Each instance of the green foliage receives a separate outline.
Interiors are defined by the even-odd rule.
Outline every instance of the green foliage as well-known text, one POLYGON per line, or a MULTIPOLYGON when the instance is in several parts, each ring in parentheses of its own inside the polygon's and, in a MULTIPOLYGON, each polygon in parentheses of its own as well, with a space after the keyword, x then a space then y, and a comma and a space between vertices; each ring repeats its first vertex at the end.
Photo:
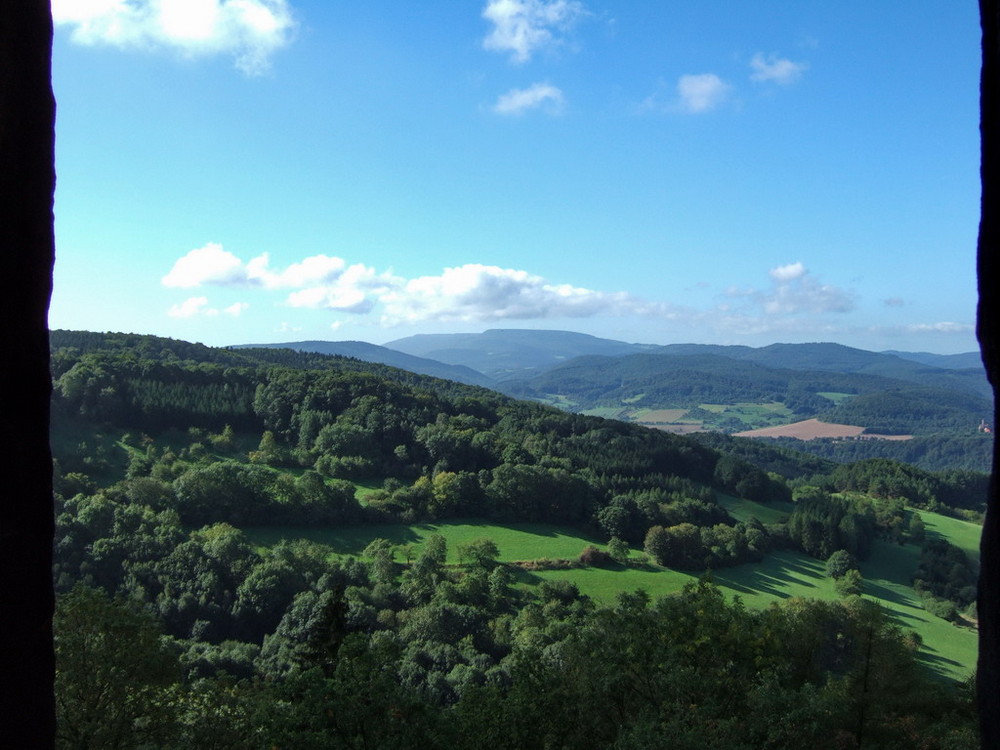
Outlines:
POLYGON ((821 414, 820 418, 824 421, 836 423, 862 425, 872 434, 899 434, 973 433, 980 417, 976 415, 993 413, 989 401, 982 396, 965 392, 915 386, 900 386, 890 390, 858 395, 821 414))
POLYGON ((789 538, 801 549, 808 554, 821 559, 829 558, 834 551, 842 548, 859 560, 865 559, 870 551, 876 534, 876 520, 874 512, 869 505, 832 496, 815 487, 804 487, 797 490, 795 507, 788 520, 787 531, 789 538))
POLYGON ((608 543, 608 553, 613 560, 622 563, 627 562, 631 554, 631 550, 628 544, 618 537, 612 536, 608 543))
POLYGON ((856 559, 847 551, 843 549, 838 549, 833 552, 827 560, 825 568, 827 576, 837 579, 843 578, 850 570, 858 570, 858 565, 856 559))
POLYGON ((951 601, 959 608, 963 608, 975 601, 977 593, 976 586, 977 576, 964 552, 959 548, 942 539, 929 539, 923 544, 917 569, 914 573, 914 588, 921 593, 925 592, 937 598, 951 601))
POLYGON ((472 564, 480 566, 487 566, 494 562, 500 555, 500 550, 494 541, 488 538, 478 538, 466 543, 457 545, 457 551, 460 560, 465 560, 472 564))
POLYGON ((863 580, 860 571, 855 568, 845 570, 844 574, 836 578, 834 586, 838 594, 844 597, 860 595, 862 592, 863 580))
POLYGON ((79 586, 59 598, 54 621, 56 664, 55 683, 59 748, 162 746, 172 735, 176 712, 171 689, 180 676, 179 665, 175 656, 160 639, 159 629, 154 620, 120 600, 112 601, 101 591, 79 586))
POLYGON ((648 530, 644 543, 644 549, 647 555, 658 564, 685 570, 709 569, 730 566, 761 559, 771 546, 770 535, 758 521, 732 526, 721 524, 709 527, 698 527, 686 522, 672 527, 653 526, 648 530))
POLYGON ((994 436, 972 432, 969 424, 963 423, 961 432, 954 434, 917 435, 909 440, 890 440, 872 439, 850 440, 825 438, 802 441, 795 438, 777 438, 755 439, 751 442, 766 444, 775 449, 799 452, 810 455, 815 461, 848 463, 875 458, 883 458, 906 463, 926 471, 965 471, 986 474, 990 471, 994 436))
MULTIPOLYGON (((758 559, 793 536, 752 519, 736 524, 717 502, 713 487, 765 502, 789 497, 782 480, 755 467, 746 453, 730 458, 688 439, 509 400, 496 394, 351 362, 289 353, 216 350, 156 338, 102 335, 68 336, 53 358, 59 427, 91 425, 71 440, 58 440, 56 584, 75 616, 107 626, 141 663, 115 690, 136 720, 109 723, 133 734, 103 744, 172 747, 639 747, 670 743, 692 747, 830 747, 833 741, 912 746, 917 736, 944 746, 970 726, 961 700, 933 691, 913 669, 913 651, 878 614, 850 597, 841 606, 796 602, 769 610, 748 611, 705 582, 661 601, 630 593, 606 609, 584 594, 594 576, 622 576, 617 588, 686 577, 642 563, 582 568, 574 559, 585 544, 584 562, 602 561, 597 528, 609 533, 611 555, 627 561, 630 542, 642 542, 655 562, 699 571, 758 559), (67 593, 82 579, 144 607, 144 616, 99 594, 85 607, 67 593), (534 571, 501 562, 499 546, 510 559, 561 558, 566 569, 534 571), (362 508, 354 485, 332 477, 373 473, 362 508), (316 535, 338 548, 303 541, 274 543, 284 533, 316 535), (459 514, 479 520, 446 526, 417 523, 459 514), (526 519, 568 522, 588 531, 524 524, 526 519), (448 565, 448 544, 470 566, 448 565), (234 402, 216 390, 232 376, 234 402), (882 688, 894 679, 907 686, 900 696, 882 688), (126 425, 140 437, 114 442, 126 425), (261 437, 252 462, 238 460, 261 437), (235 525, 257 525, 251 538, 235 525)), ((829 498, 830 482, 799 490, 790 528, 819 524, 814 544, 861 548, 868 536, 914 538, 918 530, 896 497, 875 502, 829 498)), ((65 725, 77 733, 100 732, 86 701, 99 699, 98 676, 70 670, 75 654, 111 648, 93 629, 60 626, 63 633, 90 633, 64 662, 66 701, 81 717, 65 725)), ((956 474, 933 487, 967 491, 977 480, 956 474)), ((787 578, 775 575, 766 591, 783 594, 787 578)))

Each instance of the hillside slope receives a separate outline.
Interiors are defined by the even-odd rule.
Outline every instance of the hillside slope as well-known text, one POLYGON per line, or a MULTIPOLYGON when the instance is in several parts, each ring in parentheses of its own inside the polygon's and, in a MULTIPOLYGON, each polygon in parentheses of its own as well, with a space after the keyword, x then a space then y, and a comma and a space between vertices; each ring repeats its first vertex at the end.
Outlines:
POLYGON ((492 387, 494 383, 493 379, 474 369, 461 365, 449 364, 432 359, 413 355, 386 347, 359 341, 313 341, 306 341, 264 344, 251 344, 233 345, 231 349, 252 348, 290 349, 296 351, 355 358, 361 361, 379 363, 421 374, 484 387, 492 387))

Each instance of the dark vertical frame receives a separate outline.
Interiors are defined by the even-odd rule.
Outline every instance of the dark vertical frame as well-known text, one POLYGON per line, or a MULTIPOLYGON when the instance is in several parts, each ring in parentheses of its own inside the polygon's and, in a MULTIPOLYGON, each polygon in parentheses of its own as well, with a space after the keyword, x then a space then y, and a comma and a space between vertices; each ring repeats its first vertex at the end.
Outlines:
POLYGON ((51 622, 54 602, 51 571, 53 527, 51 457, 48 438, 50 390, 47 314, 51 292, 54 245, 53 214, 55 104, 51 87, 52 20, 48 0, 4 0, 0 9, 0 290, 0 325, 3 356, 0 360, 0 447, 4 477, 0 497, 0 665, 0 682, 4 692, 0 721, 0 747, 43 748, 54 745, 55 717, 53 690, 54 664, 51 622))
MULTIPOLYGON (((4 636, 0 651, 0 684, 3 690, 0 746, 42 748, 53 746, 55 730, 53 684, 51 549, 53 529, 48 423, 50 390, 47 320, 54 255, 53 215, 55 106, 51 88, 52 22, 48 0, 6 0, 0 7, 0 274, 4 359, 0 366, 0 448, 7 471, 0 497, 0 612, 4 636)), ((983 63, 981 82, 981 162, 982 196, 977 258, 979 293, 977 332, 986 368, 996 396, 1000 372, 1000 345, 997 338, 1000 288, 996 286, 1000 213, 997 141, 1000 136, 998 109, 998 0, 980 0, 983 63)), ((997 472, 998 450, 995 442, 992 479, 983 536, 979 601, 980 633, 978 688, 983 748, 1000 748, 1000 602, 1000 527, 997 472)))
MULTIPOLYGON (((977 331, 984 364, 994 391, 994 425, 998 424, 997 398, 1000 381, 1000 343, 997 338, 1000 325, 1000 287, 996 284, 1000 262, 998 245, 1000 228, 1000 179, 998 145, 1000 137, 1000 113, 998 109, 998 24, 1000 20, 1000 3, 996 0, 979 0, 982 31, 982 63, 980 97, 981 170, 982 193, 977 255, 978 292, 977 331)), ((981 566, 978 602, 979 627, 978 690, 982 748, 1000 748, 1000 597, 996 596, 1000 588, 1000 503, 997 471, 1000 467, 998 443, 994 441, 993 468, 981 545, 981 566)))

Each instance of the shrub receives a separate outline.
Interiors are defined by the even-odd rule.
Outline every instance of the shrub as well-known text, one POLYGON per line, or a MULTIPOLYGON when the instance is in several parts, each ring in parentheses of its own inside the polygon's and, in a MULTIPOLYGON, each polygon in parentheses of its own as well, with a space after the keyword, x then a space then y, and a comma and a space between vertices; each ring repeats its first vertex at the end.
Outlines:
POLYGON ((581 552, 578 559, 580 563, 586 566, 599 566, 608 564, 612 558, 608 553, 592 545, 587 545, 581 552))

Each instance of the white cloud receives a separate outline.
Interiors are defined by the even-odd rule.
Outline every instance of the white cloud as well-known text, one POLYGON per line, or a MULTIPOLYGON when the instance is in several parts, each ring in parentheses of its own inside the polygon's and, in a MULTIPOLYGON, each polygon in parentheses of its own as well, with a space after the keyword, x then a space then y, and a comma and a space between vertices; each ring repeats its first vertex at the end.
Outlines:
POLYGON ((906 305, 906 303, 904 299, 898 297, 894 297, 883 300, 884 305, 888 307, 902 307, 906 305))
POLYGON ((535 51, 558 44, 559 40, 554 33, 566 31, 577 21, 587 14, 581 3, 573 0, 489 0, 482 12, 482 17, 493 24, 493 28, 483 41, 484 49, 505 53, 510 51, 512 62, 521 63, 527 62, 535 51))
POLYGON ((282 270, 271 269, 269 254, 265 252, 245 263, 218 243, 209 242, 205 246, 192 250, 177 260, 169 273, 161 279, 164 286, 190 288, 207 284, 229 286, 262 286, 269 289, 288 288, 298 288, 335 281, 345 269, 346 263, 342 258, 322 254, 309 257, 282 270))
POLYGON ((802 277, 808 272, 801 262, 797 262, 774 268, 769 271, 769 276, 775 281, 780 283, 789 282, 802 277))
MULTIPOLYGON (((277 270, 271 269, 266 253, 245 263, 216 243, 210 243, 181 257, 162 281, 165 286, 189 288, 206 284, 249 287, 264 291, 293 288, 284 301, 289 307, 327 310, 358 315, 367 314, 382 306, 382 324, 428 321, 493 321, 536 318, 587 317, 599 314, 673 318, 678 314, 671 305, 644 301, 622 292, 609 293, 552 282, 524 271, 472 263, 444 270, 441 274, 407 279, 359 263, 348 266, 339 258, 319 254, 277 270)), ((238 303, 222 310, 209 308, 206 297, 194 297, 169 309, 173 317, 225 314, 238 317, 250 304, 238 303)))
POLYGON ((289 43, 295 24, 288 0, 51 0, 54 24, 72 26, 72 40, 83 45, 104 45, 145 50, 170 49, 189 57, 219 54, 232 54, 238 68, 251 76, 268 70, 272 54, 289 43))
POLYGON ((560 112, 564 103, 564 99, 562 91, 556 87, 546 83, 537 83, 526 89, 514 89, 500 96, 493 108, 494 112, 505 115, 518 115, 528 110, 543 106, 552 114, 560 112))
POLYGON ((208 299, 205 296, 189 298, 183 302, 170 307, 167 313, 169 316, 177 318, 185 318, 192 317, 202 312, 205 307, 208 303, 208 299))
POLYGON ((210 242, 200 248, 192 250, 176 261, 170 272, 161 279, 163 285, 169 287, 190 288, 208 284, 233 284, 246 283, 248 280, 246 271, 241 261, 235 255, 224 250, 221 244, 210 242))
POLYGON ((731 91, 731 86, 720 79, 716 74, 707 73, 694 75, 683 75, 678 79, 677 92, 681 111, 691 114, 703 113, 716 108, 727 100, 731 91))
POLYGON ((399 286, 403 280, 393 276, 389 273, 379 274, 372 268, 361 264, 354 264, 347 268, 328 284, 313 286, 291 293, 286 301, 289 306, 318 309, 328 309, 358 314, 369 313, 383 295, 399 286))
POLYGON ((812 276, 806 267, 800 262, 774 267, 768 272, 773 284, 769 290, 743 289, 729 289, 726 294, 730 297, 746 299, 758 306, 765 316, 782 316, 808 314, 845 313, 854 309, 855 305, 853 294, 834 286, 822 283, 812 276))
POLYGON ((906 327, 907 332, 918 333, 936 332, 939 333, 963 333, 975 331, 975 326, 971 324, 957 323, 955 322, 945 321, 926 324, 913 324, 906 327))
POLYGON ((750 65, 753 71, 750 76, 751 81, 762 82, 772 82, 781 85, 788 85, 797 81, 808 67, 807 63, 795 62, 785 58, 780 58, 773 54, 766 57, 758 52, 751 58, 750 65))
POLYGON ((223 314, 236 318, 249 308, 249 304, 244 302, 238 302, 221 310, 216 308, 208 307, 208 298, 203 296, 189 298, 178 304, 171 306, 166 313, 171 317, 180 318, 188 318, 201 315, 211 317, 223 314))
POLYGON ((440 276, 426 276, 413 279, 382 297, 385 309, 382 321, 387 324, 412 323, 427 321, 474 322, 571 317, 588 317, 599 314, 653 314, 661 307, 643 302, 625 293, 608 293, 562 284, 553 284, 542 278, 524 271, 477 264, 446 268, 440 276))
POLYGON ((259 283, 268 288, 296 288, 314 284, 321 284, 335 280, 345 268, 346 264, 342 258, 320 254, 306 258, 300 262, 292 264, 282 271, 272 271, 269 266, 270 259, 266 252, 246 263, 246 274, 249 279, 259 283))

